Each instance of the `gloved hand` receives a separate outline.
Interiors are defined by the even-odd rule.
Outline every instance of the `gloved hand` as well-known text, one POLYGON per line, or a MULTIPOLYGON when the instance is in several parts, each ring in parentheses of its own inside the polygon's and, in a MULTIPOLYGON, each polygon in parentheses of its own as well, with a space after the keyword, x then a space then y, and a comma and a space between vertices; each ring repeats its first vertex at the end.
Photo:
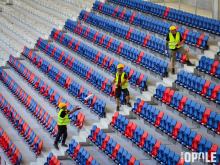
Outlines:
POLYGON ((168 54, 168 50, 166 48, 165 50, 165 54, 168 54))
POLYGON ((78 106, 77 107, 76 105, 75 110, 80 110, 82 108, 78 106))

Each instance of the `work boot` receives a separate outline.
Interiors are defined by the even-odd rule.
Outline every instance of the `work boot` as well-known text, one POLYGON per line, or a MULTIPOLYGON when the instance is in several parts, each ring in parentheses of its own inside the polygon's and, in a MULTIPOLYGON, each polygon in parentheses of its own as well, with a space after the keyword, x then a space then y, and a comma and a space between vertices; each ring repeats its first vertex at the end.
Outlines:
POLYGON ((168 72, 165 72, 164 75, 164 77, 168 77, 168 72))
POLYGON ((175 74, 175 69, 173 67, 171 72, 173 73, 171 74, 175 74))
POLYGON ((130 102, 128 102, 127 105, 128 107, 132 107, 130 102))
POLYGON ((64 143, 64 144, 61 145, 64 147, 68 147, 68 145, 64 143))
POLYGON ((54 142, 54 146, 58 151, 59 149, 58 144, 55 144, 54 142))
POLYGON ((187 66, 194 66, 193 62, 192 64, 189 60, 187 61, 186 62, 187 66))
POLYGON ((117 105, 116 111, 119 111, 120 109, 119 105, 118 107, 117 105))

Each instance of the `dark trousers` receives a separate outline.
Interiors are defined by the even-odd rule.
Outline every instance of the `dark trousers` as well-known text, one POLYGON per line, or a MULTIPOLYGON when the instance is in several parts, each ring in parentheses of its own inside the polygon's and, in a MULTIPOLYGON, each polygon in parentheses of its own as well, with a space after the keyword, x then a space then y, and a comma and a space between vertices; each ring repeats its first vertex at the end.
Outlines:
POLYGON ((62 144, 66 144, 65 143, 67 136, 67 127, 68 126, 64 125, 59 126, 58 124, 58 132, 56 136, 56 138, 54 144, 58 144, 59 141, 62 136, 62 144))

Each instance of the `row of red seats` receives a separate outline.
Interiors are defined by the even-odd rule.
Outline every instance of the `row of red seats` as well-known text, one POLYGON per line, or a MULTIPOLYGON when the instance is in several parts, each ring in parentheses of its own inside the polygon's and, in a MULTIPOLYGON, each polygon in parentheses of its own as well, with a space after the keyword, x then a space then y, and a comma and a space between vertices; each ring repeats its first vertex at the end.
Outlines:
POLYGON ((161 163, 165 164, 169 164, 184 165, 184 161, 182 160, 178 154, 171 150, 163 144, 160 140, 155 138, 146 131, 144 131, 141 127, 137 126, 135 122, 129 121, 126 117, 122 115, 117 112, 116 111, 112 118, 110 125, 115 129, 121 133, 127 138, 137 145, 137 146, 143 150, 155 159, 161 163))
MULTIPOLYGON (((66 102, 68 106, 67 105, 67 109, 70 110, 72 109, 68 109, 69 107, 71 108, 70 104, 69 102, 65 100, 65 101, 63 100, 62 96, 60 96, 57 103, 55 104, 52 104, 53 102, 54 101, 52 98, 54 93, 58 93, 57 91, 51 88, 48 84, 44 82, 42 86, 40 88, 39 85, 42 80, 42 79, 37 76, 21 63, 16 59, 12 56, 11 55, 8 62, 26 81, 29 83, 37 90, 38 90, 41 95, 48 99, 51 103, 52 105, 54 105, 57 109, 58 107, 59 102, 66 102), (27 79, 26 77, 27 75, 27 79)), ((71 120, 73 125, 74 124, 77 127, 82 128, 84 122, 85 116, 82 112, 74 112, 70 117, 71 120)))
POLYGON ((0 68, 0 80, 6 85, 13 95, 15 95, 18 100, 30 111, 32 115, 36 117, 36 118, 43 127, 54 137, 55 137, 58 131, 57 123, 52 116, 43 109, 37 102, 20 87, 5 71, 4 72, 2 68, 0 68))
POLYGON ((32 151, 37 155, 39 155, 40 154, 43 147, 43 142, 37 134, 36 136, 36 134, 25 121, 16 111, 6 100, 0 92, 0 109, 8 120, 10 121, 13 126, 23 138, 29 146, 32 151))
POLYGON ((22 161, 22 156, 19 150, 15 145, 10 139, 6 132, 1 128, 3 127, 0 127, 0 146, 6 154, 9 159, 13 165, 20 165, 22 161))

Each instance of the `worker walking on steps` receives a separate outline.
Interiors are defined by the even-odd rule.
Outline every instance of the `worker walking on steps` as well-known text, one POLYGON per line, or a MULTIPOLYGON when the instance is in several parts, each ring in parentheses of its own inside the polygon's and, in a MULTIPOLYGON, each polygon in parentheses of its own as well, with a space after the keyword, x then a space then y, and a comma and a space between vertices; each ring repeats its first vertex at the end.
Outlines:
POLYGON ((58 108, 59 106, 58 119, 57 123, 58 125, 58 132, 55 139, 54 143, 54 147, 58 150, 59 150, 58 143, 61 137, 62 137, 62 146, 67 147, 68 147, 65 143, 67 136, 67 126, 70 122, 69 115, 82 108, 78 107, 77 105, 72 111, 68 111, 67 108, 67 104, 65 103, 59 103, 58 108))
POLYGON ((180 54, 185 54, 186 56, 186 64, 190 66, 194 66, 193 65, 189 60, 189 56, 188 52, 183 46, 185 41, 182 37, 180 33, 179 31, 178 33, 176 26, 170 26, 170 31, 167 35, 166 40, 166 44, 170 52, 171 58, 171 70, 172 74, 175 74, 175 68, 176 56, 177 52, 182 53, 180 54))
POLYGON ((125 96, 126 102, 126 104, 130 107, 131 107, 129 91, 128 90, 129 83, 128 82, 128 77, 124 71, 123 72, 124 66, 123 64, 118 64, 117 68, 117 72, 115 76, 115 80, 114 78, 113 83, 114 83, 116 87, 115 96, 117 105, 117 109, 115 110, 119 111, 120 107, 120 100, 121 92, 123 92, 125 96))

